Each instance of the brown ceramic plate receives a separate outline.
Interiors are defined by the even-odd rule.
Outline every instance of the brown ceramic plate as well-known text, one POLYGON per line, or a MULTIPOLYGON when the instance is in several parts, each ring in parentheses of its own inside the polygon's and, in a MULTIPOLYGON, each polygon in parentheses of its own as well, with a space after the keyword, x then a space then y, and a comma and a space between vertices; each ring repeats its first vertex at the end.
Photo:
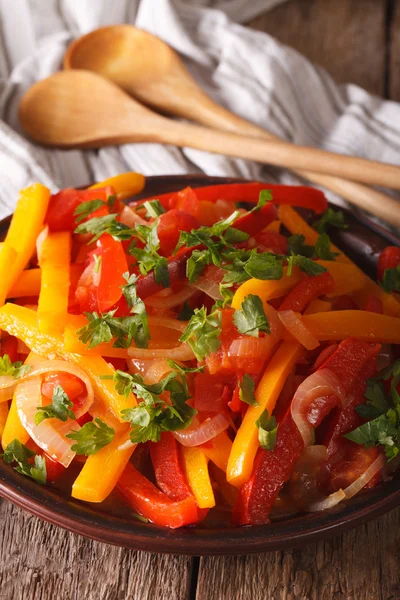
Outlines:
MULTIPOLYGON (((370 491, 332 509, 324 512, 298 516, 263 526, 252 526, 237 528, 185 528, 177 530, 170 530, 136 521, 111 506, 109 502, 98 505, 91 505, 74 500, 67 493, 51 487, 42 487, 15 472, 13 468, 0 461, 0 494, 5 498, 41 518, 71 531, 97 540, 131 548, 163 553, 198 555, 233 555, 288 548, 323 539, 341 533, 378 516, 400 504, 400 474, 370 491)), ((387 244, 400 244, 400 240, 365 218, 359 218, 349 213, 345 216, 350 226, 349 230, 332 235, 334 242, 341 248, 370 275, 374 275, 377 256, 387 244)), ((187 176, 148 177, 144 196, 155 195, 174 190, 190 185, 194 187, 236 181, 220 178, 193 175, 187 176)), ((4 232, 8 226, 9 218, 0 223, 0 232, 4 232)))

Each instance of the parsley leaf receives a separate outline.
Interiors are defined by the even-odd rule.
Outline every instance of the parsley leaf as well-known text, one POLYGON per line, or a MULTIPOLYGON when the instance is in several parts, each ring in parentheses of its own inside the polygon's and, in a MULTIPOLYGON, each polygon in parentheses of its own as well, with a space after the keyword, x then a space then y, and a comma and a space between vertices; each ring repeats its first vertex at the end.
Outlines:
POLYGON ((85 202, 78 205, 74 212, 74 216, 76 216, 76 222, 78 223, 82 221, 98 209, 105 205, 106 205, 104 201, 99 199, 96 199, 85 202))
POLYGON ((268 252, 262 253, 257 253, 253 251, 248 261, 245 263, 244 268, 245 272, 252 277, 261 280, 280 280, 283 274, 282 257, 276 255, 268 252))
POLYGON ((234 294, 234 292, 230 289, 230 284, 219 283, 219 292, 221 296, 221 299, 216 301, 214 305, 215 308, 225 308, 226 306, 231 304, 234 294))
POLYGON ((44 457, 36 454, 24 445, 18 440, 18 439, 14 439, 5 449, 3 455, 1 455, 5 463, 10 464, 16 461, 17 465, 14 469, 20 473, 31 478, 40 484, 45 484, 47 479, 46 463, 44 457), (34 456, 34 463, 29 462, 34 456))
POLYGON ((396 292, 400 292, 400 264, 397 267, 385 269, 383 275, 382 286, 385 291, 389 293, 394 291, 396 292))
POLYGON ((0 375, 3 376, 11 375, 16 379, 25 376, 33 368, 29 365, 24 365, 21 361, 17 361, 12 363, 8 354, 4 354, 0 359, 0 375))
POLYGON ((144 202, 144 206, 146 210, 147 214, 145 215, 151 218, 156 218, 165 213, 166 211, 159 200, 156 199, 144 202))
POLYGON ((136 230, 130 228, 126 225, 120 222, 116 221, 117 213, 114 213, 100 217, 95 217, 81 224, 75 229, 74 233, 81 234, 94 234, 89 243, 91 243, 97 240, 105 233, 112 235, 116 239, 121 241, 124 240, 128 240, 136 234, 136 230))
POLYGON ((288 247, 289 255, 295 255, 299 254, 309 258, 312 258, 314 255, 314 246, 305 244, 305 236, 301 234, 294 234, 288 238, 288 247))
POLYGON ((187 261, 186 268, 186 275, 190 283, 194 283, 202 273, 205 267, 211 264, 212 260, 211 254, 209 250, 203 250, 195 249, 187 261))
MULTIPOLYGON (((100 315, 96 312, 88 313, 84 313, 89 323, 77 331, 78 338, 82 343, 87 344, 90 349, 102 343, 106 343, 115 338, 114 347, 121 348, 127 348, 131 346, 133 339, 136 346, 142 348, 147 348, 150 337, 147 314, 142 300, 138 299, 132 307, 130 312, 134 313, 124 317, 114 317, 115 310, 100 315)), ((133 293, 129 290, 128 295, 133 293)))
POLYGON ((278 426, 276 420, 274 416, 269 417, 268 410, 264 410, 257 421, 256 420, 256 425, 258 429, 258 437, 261 448, 265 450, 272 450, 275 448, 276 444, 278 426))
POLYGON ((315 276, 327 271, 327 269, 323 266, 310 259, 300 255, 293 255, 288 258, 288 262, 287 275, 290 276, 292 272, 293 267, 296 266, 301 270, 311 276, 315 276))
POLYGON ((183 342, 188 342, 196 357, 199 361, 203 360, 208 354, 216 352, 219 348, 221 344, 219 337, 221 330, 221 313, 218 309, 208 315, 204 306, 201 308, 195 308, 194 313, 181 337, 179 339, 183 342))
POLYGON ((349 227, 345 222, 344 213, 340 210, 335 210, 329 207, 322 216, 321 219, 313 223, 313 227, 321 234, 326 233, 327 228, 330 226, 335 227, 341 229, 346 229, 349 227))
POLYGON ((244 299, 239 310, 235 310, 233 318, 235 324, 239 332, 254 337, 258 337, 260 331, 270 334, 270 327, 264 309, 262 301, 259 296, 250 294, 244 298, 244 299))
POLYGON ((149 226, 138 224, 135 227, 136 235, 145 245, 144 249, 138 248, 134 245, 129 248, 129 253, 136 257, 138 261, 139 269, 142 275, 146 275, 148 272, 153 271, 156 283, 161 285, 166 288, 170 287, 168 267, 168 262, 166 258, 159 255, 158 251, 160 244, 157 231, 158 223, 157 220, 149 226))
POLYGON ((331 241, 327 233, 320 234, 315 245, 315 257, 324 260, 335 260, 338 253, 333 252, 332 253, 330 249, 331 245, 331 241))
POLYGON ((162 380, 155 384, 146 384, 142 376, 138 374, 131 374, 121 371, 117 371, 114 376, 115 386, 118 393, 127 396, 132 391, 137 398, 143 400, 136 407, 125 409, 121 412, 122 419, 130 423, 132 428, 130 434, 130 438, 133 443, 142 443, 148 441, 159 441, 162 431, 173 431, 185 428, 189 425, 197 411, 187 404, 189 394, 184 370, 180 367, 180 373, 174 370, 167 374, 162 380), (169 398, 164 394, 169 393, 169 398))
POLYGON ((177 317, 178 320, 183 321, 189 321, 194 314, 194 310, 190 307, 187 301, 185 301, 179 314, 177 317))
POLYGON ((249 405, 253 406, 257 406, 259 405, 255 397, 255 384, 254 380, 250 375, 246 373, 243 377, 239 384, 239 396, 242 401, 249 405))
POLYGON ((54 418, 66 423, 68 418, 76 420, 75 414, 72 411, 73 404, 64 390, 58 383, 54 388, 52 399, 52 403, 44 406, 39 406, 35 415, 35 423, 37 426, 44 420, 50 418, 54 418))
POLYGON ((115 431, 99 418, 95 418, 94 420, 83 425, 79 431, 73 431, 65 436, 77 442, 71 448, 76 454, 90 456, 95 454, 112 442, 115 435, 115 431))

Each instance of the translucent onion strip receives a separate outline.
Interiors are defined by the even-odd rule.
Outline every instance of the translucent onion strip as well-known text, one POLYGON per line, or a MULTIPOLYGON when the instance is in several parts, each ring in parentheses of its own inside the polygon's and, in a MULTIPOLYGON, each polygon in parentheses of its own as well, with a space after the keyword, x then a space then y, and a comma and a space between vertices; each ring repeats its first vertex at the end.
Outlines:
POLYGON ((192 447, 198 446, 207 442, 214 438, 229 427, 229 420, 222 412, 213 417, 204 421, 200 425, 188 427, 182 430, 172 432, 174 436, 183 446, 192 447))
POLYGON ((178 292, 168 295, 161 295, 162 293, 158 293, 145 299, 145 305, 154 308, 161 308, 159 309, 172 308, 178 306, 196 294, 197 290, 189 286, 185 286, 183 289, 178 292))

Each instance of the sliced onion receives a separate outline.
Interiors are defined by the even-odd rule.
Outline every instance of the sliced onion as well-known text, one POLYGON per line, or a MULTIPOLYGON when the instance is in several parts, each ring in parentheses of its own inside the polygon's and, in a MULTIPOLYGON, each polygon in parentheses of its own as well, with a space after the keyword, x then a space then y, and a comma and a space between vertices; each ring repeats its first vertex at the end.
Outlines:
POLYGON ((159 317, 149 316, 149 327, 160 327, 173 329, 179 331, 183 333, 185 331, 187 324, 174 318, 164 317, 159 317))
POLYGON ((38 425, 35 424, 35 416, 37 412, 37 407, 42 405, 42 396, 41 391, 42 379, 38 375, 30 377, 17 385, 15 392, 17 411, 21 423, 34 442, 52 458, 67 468, 75 457, 75 452, 71 451, 71 447, 75 442, 65 437, 73 430, 78 431, 81 427, 73 420, 69 419, 65 422, 53 418, 44 420, 38 425))
POLYGON ((148 226, 148 223, 144 219, 137 214, 137 212, 128 206, 125 205, 119 217, 119 221, 124 224, 133 229, 135 225, 137 223, 148 226))
POLYGON ((176 293, 171 294, 167 296, 163 293, 164 290, 145 299, 144 301, 146 305, 155 308, 172 308, 181 304, 196 294, 196 290, 189 286, 185 286, 183 289, 176 293))
POLYGON ((154 359, 141 359, 131 358, 127 360, 128 371, 132 374, 138 373, 144 376, 154 359))
POLYGON ((214 438, 229 427, 229 422, 226 416, 221 413, 219 413, 213 417, 194 427, 191 426, 179 431, 172 432, 175 438, 183 445, 189 447, 193 447, 198 446, 207 442, 214 438))
POLYGON ((42 231, 41 231, 37 237, 36 242, 36 250, 39 263, 40 263, 41 259, 41 252, 43 244, 49 233, 49 229, 47 225, 46 225, 42 231))
POLYGON ((334 373, 328 368, 323 368, 313 373, 302 382, 295 393, 291 406, 291 411, 292 417, 297 426, 302 437, 306 447, 312 444, 312 427, 305 416, 307 408, 319 398, 326 396, 336 396, 342 405, 346 395, 343 387, 334 373))
POLYGON ((213 299, 218 300, 222 298, 219 289, 219 284, 214 281, 210 280, 203 276, 200 276, 195 282, 190 285, 194 288, 203 292, 213 299))
POLYGON ((285 328, 280 320, 278 311, 266 302, 264 304, 264 311, 267 317, 270 327, 270 335, 277 341, 283 338, 285 328))
POLYGON ((304 324, 299 314, 291 310, 279 311, 279 317, 284 326, 293 336, 301 344, 307 349, 310 350, 314 349, 320 345, 320 343, 317 339, 307 328, 304 324))
POLYGON ((345 492, 341 489, 320 500, 312 503, 305 509, 308 512, 316 512, 326 510, 335 506, 341 502, 346 496, 345 492))
POLYGON ((165 375, 173 370, 173 369, 168 363, 166 359, 159 359, 152 362, 148 368, 145 375, 145 379, 146 383, 150 384, 154 384, 159 382, 165 375))
POLYGON ((7 401, 11 399, 18 382, 15 378, 10 375, 5 376, 0 376, 0 403, 7 401))
POLYGON ((127 352, 130 357, 136 359, 147 360, 163 358, 168 358, 172 360, 177 360, 186 361, 194 359, 195 355, 189 345, 183 342, 182 344, 174 348, 143 349, 132 347, 128 348, 127 352))
POLYGON ((252 358, 268 358, 275 344, 273 339, 268 336, 261 338, 248 337, 245 338, 233 340, 228 350, 228 356, 252 358))
POLYGON ((346 488, 344 490, 345 495, 347 500, 356 495, 363 487, 365 487, 380 470, 385 465, 385 459, 383 455, 380 455, 368 468, 365 472, 346 488))

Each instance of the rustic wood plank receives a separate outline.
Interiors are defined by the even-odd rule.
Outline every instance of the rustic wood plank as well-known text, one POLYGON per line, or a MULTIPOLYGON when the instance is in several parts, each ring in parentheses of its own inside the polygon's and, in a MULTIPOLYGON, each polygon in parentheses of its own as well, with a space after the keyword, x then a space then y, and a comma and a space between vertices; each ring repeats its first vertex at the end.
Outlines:
POLYGON ((396 101, 400 101, 400 0, 389 0, 390 2, 391 13, 389 37, 390 41, 389 56, 390 65, 389 72, 389 98, 396 101))
POLYGON ((0 546, 0 600, 137 600, 185 600, 189 598, 192 567, 192 559, 185 557, 158 555, 127 550, 92 541, 45 523, 7 502, 0 500, 0 521, 1 525, 0 546))
POLYGON ((201 559, 196 600, 224 600, 229 599, 244 600, 394 600, 400 597, 400 581, 397 567, 400 556, 400 530, 399 526, 400 508, 382 517, 375 521, 329 541, 308 545, 301 549, 242 557, 232 557, 222 558, 210 557, 201 559))
POLYGON ((311 60, 325 68, 339 83, 353 82, 378 95, 384 95, 385 67, 385 26, 386 0, 290 0, 290 1, 259 17, 250 22, 250 26, 269 33, 285 44, 292 46, 311 60))

